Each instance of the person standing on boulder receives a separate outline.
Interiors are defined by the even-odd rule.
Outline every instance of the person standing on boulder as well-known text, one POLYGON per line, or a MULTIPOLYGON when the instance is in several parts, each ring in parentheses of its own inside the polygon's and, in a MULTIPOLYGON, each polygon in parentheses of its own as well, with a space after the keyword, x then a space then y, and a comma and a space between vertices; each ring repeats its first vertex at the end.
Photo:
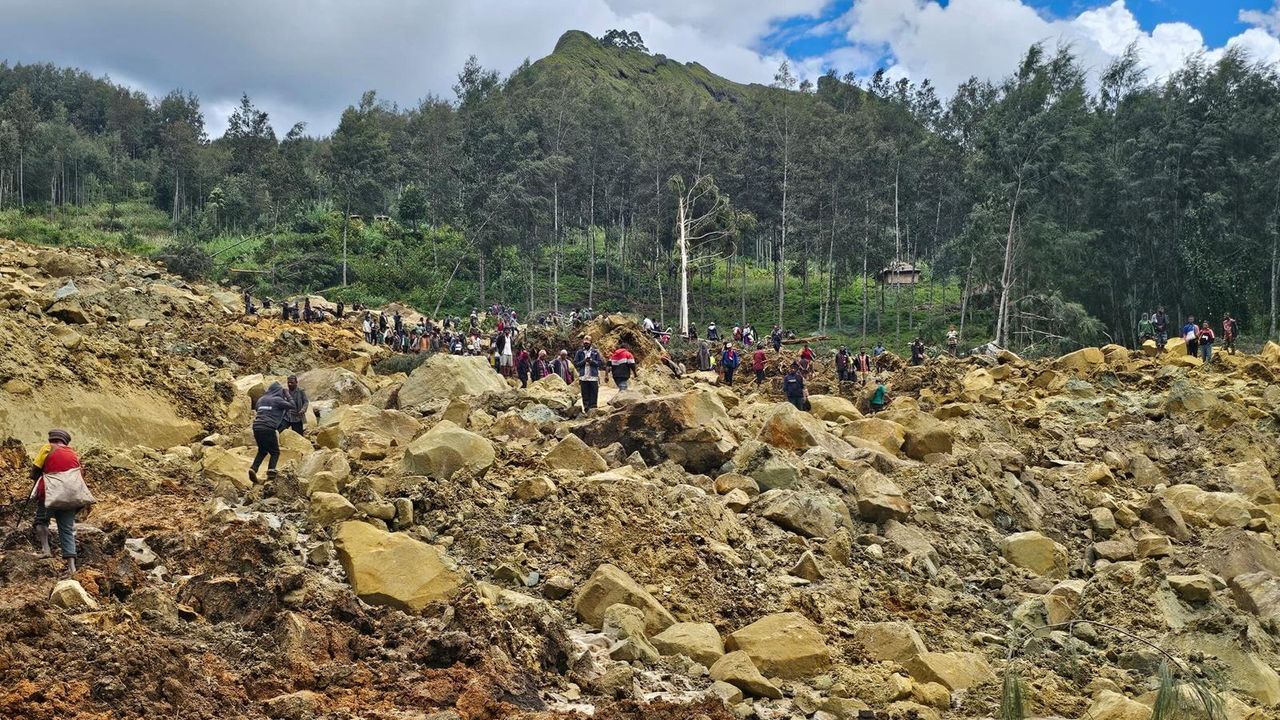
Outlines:
POLYGON ((1151 320, 1155 333, 1156 342, 1159 350, 1163 351, 1168 339, 1168 328, 1169 322, 1168 317, 1163 306, 1160 306, 1152 317, 1151 320))
POLYGON ((755 381, 758 386, 764 383, 765 378, 766 356, 763 343, 758 343, 756 346, 752 356, 752 363, 755 374, 755 381))
POLYGON ((290 407, 285 414, 285 426, 300 435, 304 435, 304 424, 309 404, 309 399, 306 392, 298 386, 298 380, 296 375, 290 375, 287 379, 287 397, 289 401, 290 407))
POLYGON ((1144 313, 1138 323, 1137 329, 1138 337, 1138 345, 1140 349, 1142 344, 1148 340, 1153 340, 1155 336, 1155 330, 1148 314, 1144 313))
POLYGON ((1238 321, 1234 319, 1230 313, 1225 313, 1222 320, 1223 336, 1223 349, 1231 355, 1235 355, 1235 343, 1238 332, 1238 321))
POLYGON ((67 430, 53 429, 48 432, 47 441, 33 461, 29 476, 36 482, 30 495, 35 504, 35 534, 42 557, 51 557, 49 523, 51 518, 57 522, 61 556, 67 561, 68 573, 76 573, 77 550, 74 533, 75 519, 79 510, 92 504, 94 500, 84 483, 78 456, 69 446, 71 438, 67 430), (64 491, 56 493, 50 492, 55 484, 64 491), (76 491, 69 494, 65 492, 68 487, 76 491))
POLYGON ((798 363, 792 363, 790 370, 783 380, 783 391, 787 401, 800 410, 806 410, 808 394, 804 382, 804 376, 798 363))
POLYGON ((1186 349, 1189 356, 1197 356, 1199 351, 1199 342, 1200 330, 1195 320, 1194 316, 1188 316, 1187 321, 1182 328, 1182 337, 1186 344, 1186 349))
POLYGON ((582 405, 584 413, 588 413, 596 407, 599 389, 599 371, 603 361, 599 352, 593 347, 590 336, 582 336, 582 347, 576 352, 573 363, 579 375, 579 383, 582 396, 582 405))
POLYGON ((638 377, 638 368, 635 357, 630 351, 627 344, 623 341, 610 357, 609 362, 612 377, 619 391, 627 391, 630 377, 634 374, 638 377))
POLYGON ((1203 363, 1208 364, 1212 361, 1213 344, 1215 340, 1215 336, 1209 322, 1206 320, 1201 325, 1198 340, 1200 353, 1203 363))
POLYGON ((724 381, 726 385, 732 385, 734 373, 740 363, 740 358, 738 354, 731 343, 726 342, 721 357, 721 365, 723 369, 724 381))
POLYGON ((252 424, 253 435, 257 446, 257 453, 249 471, 249 481, 256 483, 258 478, 257 472, 263 460, 269 457, 267 475, 269 480, 275 480, 277 472, 276 468, 280 454, 278 433, 286 424, 286 415, 293 407, 287 395, 284 387, 277 382, 272 384, 255 404, 255 417, 252 424))

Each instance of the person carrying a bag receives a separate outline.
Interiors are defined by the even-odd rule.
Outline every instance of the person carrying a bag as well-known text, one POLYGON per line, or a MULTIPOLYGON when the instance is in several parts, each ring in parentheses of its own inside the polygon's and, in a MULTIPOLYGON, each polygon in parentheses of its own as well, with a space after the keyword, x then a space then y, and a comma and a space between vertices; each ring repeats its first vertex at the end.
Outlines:
POLYGON ((97 502, 84 481, 78 456, 69 446, 71 438, 67 430, 53 429, 48 432, 48 440, 33 461, 30 476, 35 482, 30 496, 35 502, 35 532, 42 557, 51 557, 49 525, 50 518, 56 520, 62 557, 67 561, 69 573, 75 574, 77 553, 74 532, 75 519, 78 511, 97 502))

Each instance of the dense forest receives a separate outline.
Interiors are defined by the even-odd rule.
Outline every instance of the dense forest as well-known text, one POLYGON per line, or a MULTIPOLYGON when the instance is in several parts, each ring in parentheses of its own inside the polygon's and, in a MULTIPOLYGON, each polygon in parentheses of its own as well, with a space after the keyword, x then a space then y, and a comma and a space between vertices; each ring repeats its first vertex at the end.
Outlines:
POLYGON ((103 222, 185 273, 221 275, 278 295, 309 290, 368 300, 402 299, 434 312, 500 302, 534 311, 591 305, 643 310, 679 327, 681 286, 688 283, 693 322, 723 311, 721 322, 747 320, 852 335, 883 331, 886 289, 876 287, 875 273, 900 262, 924 269, 926 282, 916 289, 888 289, 897 314, 896 334, 963 323, 967 341, 1054 348, 1106 339, 1132 343, 1138 316, 1163 304, 1171 314, 1218 318, 1227 310, 1244 320, 1247 335, 1276 335, 1280 237, 1280 77, 1233 50, 1213 64, 1194 57, 1170 78, 1149 79, 1133 51, 1092 75, 1069 50, 1035 46, 1000 83, 971 79, 945 98, 928 82, 829 75, 800 83, 784 63, 771 86, 733 84, 702 67, 649 54, 638 34, 613 31, 600 39, 566 32, 551 55, 504 76, 471 60, 459 72, 453 98, 429 96, 407 109, 380 100, 372 89, 344 112, 334 133, 318 138, 301 125, 279 129, 246 95, 219 138, 205 123, 197 96, 177 90, 158 100, 80 71, 44 65, 0 65, 0 232, 52 242, 91 241, 103 222), (156 209, 138 231, 121 210, 141 203, 156 209))

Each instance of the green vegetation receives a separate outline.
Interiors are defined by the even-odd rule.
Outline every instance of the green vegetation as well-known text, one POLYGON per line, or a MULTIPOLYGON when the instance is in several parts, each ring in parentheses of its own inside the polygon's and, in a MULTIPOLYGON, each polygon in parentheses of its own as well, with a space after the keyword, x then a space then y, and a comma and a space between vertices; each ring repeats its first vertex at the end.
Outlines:
POLYGON ((1247 341, 1276 335, 1280 272, 1280 77, 1233 49, 1212 65, 1195 58, 1165 81, 1149 82, 1130 53, 1089 82, 1075 56, 1032 47, 1012 76, 996 84, 971 79, 944 102, 929 83, 829 76, 799 83, 784 62, 770 87, 732 83, 703 67, 649 54, 638 34, 612 30, 600 39, 569 31, 550 56, 521 66, 505 78, 471 60, 460 71, 453 101, 430 96, 407 110, 381 102, 372 90, 343 112, 334 133, 317 138, 298 125, 279 135, 267 116, 245 96, 220 137, 210 138, 196 97, 175 90, 158 101, 73 69, 0 64, 0 233, 40 243, 112 246, 154 255, 188 277, 229 279, 275 298, 312 290, 371 304, 394 300, 458 315, 496 301, 535 313, 587 306, 647 314, 678 329, 682 267, 688 266, 690 323, 730 326, 745 318, 762 331, 778 322, 800 335, 827 334, 852 343, 881 339, 899 349, 917 332, 936 345, 951 324, 962 327, 965 348, 992 340, 1033 355, 1110 341, 1134 344, 1138 316, 1163 304, 1172 315, 1218 318, 1227 310, 1243 320, 1247 341), (923 271, 915 290, 883 289, 865 276, 902 264, 923 271))

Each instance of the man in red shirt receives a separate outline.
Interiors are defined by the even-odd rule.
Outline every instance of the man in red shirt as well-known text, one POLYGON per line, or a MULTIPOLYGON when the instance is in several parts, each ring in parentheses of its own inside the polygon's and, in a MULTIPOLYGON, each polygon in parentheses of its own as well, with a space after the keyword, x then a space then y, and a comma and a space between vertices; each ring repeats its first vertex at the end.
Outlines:
POLYGON ((626 343, 621 343, 610 357, 609 362, 612 377, 619 391, 626 391, 630 377, 633 373, 638 377, 638 369, 635 358, 630 351, 626 343))
POLYGON ((35 526, 36 539, 41 545, 40 555, 44 557, 51 557, 49 527, 50 517, 57 521, 60 547, 63 558, 67 560, 69 573, 76 573, 76 546, 74 532, 75 519, 79 508, 47 509, 45 503, 45 475, 79 470, 80 464, 77 454, 69 447, 71 437, 66 430, 54 429, 48 432, 48 443, 41 448, 30 469, 30 478, 36 481, 30 496, 36 503, 35 526))
POLYGON ((763 343, 756 345, 756 348, 752 355, 753 370, 755 371, 756 384, 759 385, 763 383, 765 379, 765 371, 766 355, 763 343))

